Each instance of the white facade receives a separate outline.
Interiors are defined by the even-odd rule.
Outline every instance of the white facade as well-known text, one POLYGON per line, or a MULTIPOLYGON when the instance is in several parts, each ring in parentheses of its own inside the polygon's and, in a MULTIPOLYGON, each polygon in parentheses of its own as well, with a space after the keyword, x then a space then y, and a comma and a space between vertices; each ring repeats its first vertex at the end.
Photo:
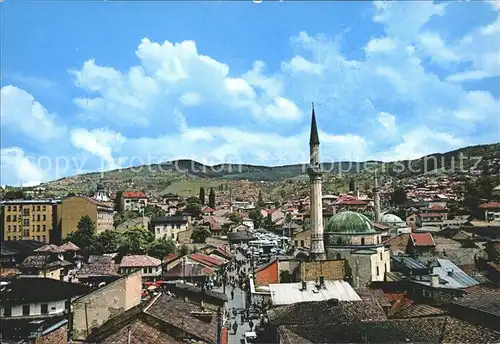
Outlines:
POLYGON ((187 221, 184 223, 172 223, 158 224, 154 224, 153 230, 154 230, 155 239, 159 240, 164 238, 169 239, 176 241, 178 240, 178 233, 187 230, 187 221))
POLYGON ((123 197, 123 209, 127 211, 140 211, 144 209, 147 205, 148 201, 147 198, 136 198, 138 197, 131 198, 123 197))
POLYGON ((0 305, 0 313, 2 317, 9 318, 36 317, 45 317, 55 315, 59 315, 64 313, 66 309, 66 304, 64 299, 60 301, 54 301, 37 303, 33 303, 22 305, 14 305, 12 306, 0 305))
POLYGON ((242 222, 242 224, 246 226, 250 229, 253 230, 254 228, 254 221, 250 219, 243 219, 242 222))
POLYGON ((120 267, 120 273, 122 274, 126 274, 131 273, 135 271, 140 270, 143 278, 152 277, 154 278, 162 275, 162 268, 160 264, 159 266, 153 267, 120 267))

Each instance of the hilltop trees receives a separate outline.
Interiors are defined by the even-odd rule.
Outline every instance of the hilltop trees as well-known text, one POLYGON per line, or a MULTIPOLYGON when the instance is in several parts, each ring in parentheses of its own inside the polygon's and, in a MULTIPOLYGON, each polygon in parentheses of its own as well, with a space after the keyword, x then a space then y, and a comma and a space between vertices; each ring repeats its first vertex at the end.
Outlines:
POLYGON ((211 188, 209 194, 209 201, 208 205, 209 207, 214 209, 215 208, 216 198, 215 192, 213 188, 211 188))
POLYGON ((351 180, 350 178, 349 185, 349 192, 355 192, 356 186, 355 180, 352 178, 351 180))
POLYGON ((200 187, 199 194, 199 196, 200 204, 203 205, 205 204, 205 191, 204 187, 200 187))

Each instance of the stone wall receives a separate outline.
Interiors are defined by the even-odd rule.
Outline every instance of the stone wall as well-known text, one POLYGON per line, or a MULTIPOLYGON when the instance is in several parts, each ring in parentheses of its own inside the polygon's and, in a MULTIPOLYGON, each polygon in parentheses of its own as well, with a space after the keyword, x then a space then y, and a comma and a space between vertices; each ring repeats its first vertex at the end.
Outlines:
POLYGON ((345 277, 345 259, 339 260, 314 261, 308 262, 301 262, 297 270, 298 274, 297 277, 299 280, 312 281, 317 280, 322 274, 326 280, 343 280, 345 277))
POLYGON ((140 304, 141 300, 142 285, 141 272, 139 271, 123 277, 97 290, 78 299, 73 302, 73 323, 72 334, 73 340, 85 340, 90 333, 110 319, 140 304))

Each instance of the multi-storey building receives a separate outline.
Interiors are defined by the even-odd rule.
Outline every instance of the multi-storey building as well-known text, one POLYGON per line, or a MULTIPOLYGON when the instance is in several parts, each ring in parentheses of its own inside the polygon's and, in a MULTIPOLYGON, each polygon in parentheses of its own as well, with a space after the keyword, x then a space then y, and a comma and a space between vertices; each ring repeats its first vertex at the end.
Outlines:
POLYGON ((148 198, 146 194, 143 192, 129 191, 131 192, 123 192, 122 197, 122 209, 128 211, 141 211, 146 207, 148 202, 148 198))
POLYGON ((65 238, 68 234, 77 230, 78 223, 83 216, 89 216, 92 220, 95 226, 97 234, 106 230, 113 229, 113 217, 114 209, 111 207, 92 198, 83 196, 73 196, 63 199, 60 211, 62 238, 65 238))
POLYGON ((58 207, 62 202, 58 200, 14 200, 12 201, 4 201, 2 204, 3 208, 2 217, 3 230, 2 241, 25 240, 35 240, 47 243, 57 243, 60 238, 60 228, 58 218, 58 207))

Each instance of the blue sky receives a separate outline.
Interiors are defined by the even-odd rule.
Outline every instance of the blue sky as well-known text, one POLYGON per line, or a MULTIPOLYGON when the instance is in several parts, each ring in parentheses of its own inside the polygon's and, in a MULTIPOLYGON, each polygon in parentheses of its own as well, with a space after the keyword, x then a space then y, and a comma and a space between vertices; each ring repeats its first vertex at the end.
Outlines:
POLYGON ((500 23, 498 2, 300 2, 169 2, 25 2, 8 0, 1 3, 2 73, 1 106, 1 184, 31 184, 78 173, 189 157, 205 163, 238 162, 271 165, 306 162, 311 102, 315 102, 320 134, 322 160, 405 159, 473 144, 498 142, 500 135, 500 23))

